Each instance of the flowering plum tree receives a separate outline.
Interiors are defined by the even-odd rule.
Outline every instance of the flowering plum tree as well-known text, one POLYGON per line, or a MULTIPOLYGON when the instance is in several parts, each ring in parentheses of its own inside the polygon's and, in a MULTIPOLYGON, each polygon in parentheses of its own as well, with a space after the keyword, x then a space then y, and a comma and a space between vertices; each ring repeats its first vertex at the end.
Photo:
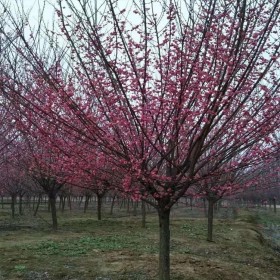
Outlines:
MULTIPOLYGON (((79 143, 81 144, 74 147, 72 147, 71 156, 68 160, 68 167, 69 171, 68 182, 74 186, 82 189, 88 194, 95 194, 97 199, 97 216, 98 220, 101 220, 101 216, 102 200, 106 193, 107 193, 111 190, 119 190, 120 186, 116 183, 120 181, 121 173, 116 174, 118 169, 110 164, 110 158, 104 154, 97 148, 93 148, 85 143, 79 143)), ((86 200, 85 211, 87 207, 88 201, 89 196, 87 196, 86 200)), ((68 147, 66 145, 66 153, 68 147)))
POLYGON ((213 227, 214 209, 214 205, 220 200, 224 197, 228 196, 232 196, 239 193, 244 191, 256 182, 256 178, 249 177, 242 168, 241 170, 237 170, 228 172, 222 172, 220 169, 216 174, 218 175, 213 174, 206 176, 194 187, 198 196, 201 197, 206 198, 208 202, 207 220, 208 224, 207 231, 207 241, 213 242, 213 227))
POLYGON ((125 9, 119 1, 106 0, 100 8, 92 9, 89 1, 75 3, 70 0, 60 0, 56 10, 59 21, 60 31, 52 31, 59 39, 66 38, 68 50, 64 60, 62 56, 56 61, 61 75, 52 75, 46 57, 38 57, 37 49, 32 47, 32 37, 27 39, 22 31, 18 30, 23 43, 14 47, 29 66, 25 70, 31 73, 32 81, 28 87, 28 94, 11 86, 14 82, 11 76, 5 79, 5 85, 26 108, 39 110, 39 116, 48 122, 59 121, 60 127, 73 140, 78 139, 98 148, 106 155, 110 156, 110 161, 125 171, 122 182, 123 190, 148 201, 158 210, 160 230, 159 279, 164 280, 170 279, 169 245, 170 241, 169 220, 171 206, 191 187, 204 179, 199 173, 208 162, 218 162, 205 177, 219 171, 222 163, 229 163, 227 168, 233 170, 265 155, 273 150, 276 144, 271 134, 279 128, 279 78, 277 74, 279 67, 280 4, 278 0, 246 1, 208 0, 156 2, 143 0, 139 5, 132 0, 125 9), (52 102, 48 106, 36 106, 38 102, 43 105, 47 95, 52 102), (48 91, 42 91, 42 84, 48 84, 48 91), (148 197, 155 198, 152 202, 148 197))
POLYGON ((276 141, 274 149, 265 149, 266 153, 259 156, 252 156, 252 152, 251 149, 247 149, 230 158, 226 158, 226 150, 218 156, 212 159, 203 165, 199 171, 200 181, 187 191, 187 196, 191 190, 191 192, 195 192, 197 195, 207 199, 208 203, 208 230, 207 241, 213 241, 212 235, 213 231, 213 223, 214 205, 221 199, 226 196, 232 196, 244 191, 254 185, 258 184, 261 178, 258 169, 264 164, 272 160, 275 160, 275 156, 279 151, 279 146, 277 149, 277 143, 276 141), (245 154, 249 152, 249 156, 245 154))
POLYGON ((279 200, 280 195, 279 182, 280 177, 279 154, 279 150, 277 154, 269 160, 257 166, 247 174, 244 174, 255 179, 253 184, 246 191, 239 194, 239 197, 246 200, 251 200, 255 204, 260 201, 265 202, 263 201, 269 202, 270 207, 272 204, 274 212, 278 211, 276 205, 279 200))
POLYGON ((56 126, 51 123, 46 123, 41 119, 37 117, 35 111, 25 111, 26 114, 21 114, 20 108, 18 108, 18 114, 14 115, 18 131, 21 131, 21 138, 25 151, 25 159, 28 167, 27 172, 37 186, 38 186, 48 195, 52 218, 52 226, 54 230, 57 230, 56 198, 58 193, 66 183, 70 175, 68 166, 69 156, 64 154, 57 146, 60 145, 64 142, 63 135, 56 126), (42 125, 43 130, 40 129, 42 125))

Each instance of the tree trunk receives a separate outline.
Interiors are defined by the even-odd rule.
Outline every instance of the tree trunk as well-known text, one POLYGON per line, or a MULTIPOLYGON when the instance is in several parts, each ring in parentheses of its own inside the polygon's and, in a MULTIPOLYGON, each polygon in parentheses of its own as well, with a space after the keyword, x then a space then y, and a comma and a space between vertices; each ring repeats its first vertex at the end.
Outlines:
POLYGON ((29 195, 27 195, 26 199, 27 207, 30 208, 31 208, 31 196, 29 195))
POLYGON ((133 216, 137 216, 137 209, 138 203, 139 202, 135 201, 133 203, 133 216))
POLYGON ((215 203, 214 205, 214 209, 215 213, 217 213, 219 209, 219 205, 218 204, 220 203, 215 203))
POLYGON ((68 205, 70 212, 72 209, 71 196, 69 195, 67 196, 68 200, 68 205))
POLYGON ((102 197, 101 195, 97 195, 97 215, 99 222, 101 219, 102 204, 102 197))
POLYGON ((83 201, 83 196, 80 196, 79 199, 79 203, 78 207, 80 208, 83 201))
POLYGON ((274 213, 276 213, 276 200, 277 199, 273 198, 273 205, 274 213))
POLYGON ((62 196, 62 209, 61 207, 62 213, 63 213, 65 209, 66 196, 62 196))
POLYGON ((39 195, 36 208, 34 212, 34 216, 36 216, 39 208, 39 204, 40 206, 42 196, 40 195, 39 195))
POLYGON ((53 230, 57 230, 58 226, 57 220, 56 203, 56 195, 53 193, 49 193, 49 202, 51 211, 52 219, 52 226, 53 230))
POLYGON ((147 210, 151 212, 151 206, 148 202, 146 205, 147 206, 147 210))
POLYGON ((113 215, 113 210, 116 196, 115 194, 112 199, 110 213, 110 215, 113 215))
POLYGON ((16 197, 15 195, 12 195, 11 200, 12 198, 11 203, 12 217, 13 218, 15 218, 15 211, 16 197))
POLYGON ((19 195, 19 214, 22 215, 23 215, 23 195, 19 195))
POLYGON ((36 200, 36 196, 32 196, 32 207, 33 211, 35 208, 36 200))
POLYGON ((142 228, 146 228, 146 210, 145 203, 142 199, 141 203, 141 207, 142 219, 142 228))
POLYGON ((84 209, 84 213, 86 213, 88 206, 89 202, 89 198, 91 198, 87 195, 86 194, 85 200, 84 209))
POLYGON ((158 209, 159 221, 159 233, 160 237, 159 248, 159 280, 170 280, 170 231, 169 227, 170 223, 170 209, 166 210, 162 209, 158 209))
POLYGON ((129 213, 130 209, 130 199, 127 199, 127 213, 129 213))
POLYGON ((208 201, 208 226, 207 237, 207 241, 212 242, 213 240, 213 224, 214 208, 214 200, 210 199, 208 201))
POLYGON ((121 199, 120 208, 121 210, 123 206, 123 204, 125 208, 125 199, 121 199))

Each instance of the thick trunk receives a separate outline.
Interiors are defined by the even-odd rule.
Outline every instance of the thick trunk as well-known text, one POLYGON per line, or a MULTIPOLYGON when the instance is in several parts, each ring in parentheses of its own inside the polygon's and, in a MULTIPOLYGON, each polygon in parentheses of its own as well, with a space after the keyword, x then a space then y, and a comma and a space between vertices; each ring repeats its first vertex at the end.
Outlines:
POLYGON ((102 204, 102 196, 98 195, 97 196, 97 217, 100 222, 101 219, 102 204))
POLYGON ((146 208, 145 203, 142 199, 141 203, 141 207, 142 219, 142 228, 146 228, 146 208))
POLYGON ((209 201, 208 199, 208 226, 207 237, 207 241, 208 241, 212 242, 213 240, 213 224, 214 208, 214 200, 210 199, 209 201))
POLYGON ((53 230, 57 230, 58 226, 57 219, 56 202, 56 195, 52 193, 50 193, 49 196, 49 202, 51 211, 52 219, 52 226, 53 230))
POLYGON ((158 209, 159 221, 159 233, 160 237, 159 248, 159 280, 170 280, 170 231, 169 227, 170 223, 170 209, 166 210, 162 209, 158 209))

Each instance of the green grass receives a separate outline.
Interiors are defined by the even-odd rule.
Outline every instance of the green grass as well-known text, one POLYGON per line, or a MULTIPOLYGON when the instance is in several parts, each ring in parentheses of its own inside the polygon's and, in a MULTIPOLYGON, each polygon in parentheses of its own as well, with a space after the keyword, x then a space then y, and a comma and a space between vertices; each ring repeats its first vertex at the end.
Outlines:
POLYGON ((104 252, 108 251, 125 250, 123 249, 131 250, 135 250, 141 253, 153 253, 157 252, 157 247, 154 243, 148 246, 143 246, 140 242, 144 237, 140 235, 134 235, 129 238, 125 238, 122 236, 115 236, 97 237, 86 235, 79 238, 74 238, 56 241, 52 240, 40 241, 39 243, 28 245, 23 249, 39 253, 39 255, 50 255, 73 256, 77 256, 88 255, 95 251, 99 251, 104 252))
MULTIPOLYGON (((0 210, 0 280, 20 279, 33 280, 55 279, 104 280, 150 280, 157 279, 158 249, 158 223, 156 215, 151 213, 147 215, 147 228, 141 228, 141 216, 126 215, 122 208, 112 217, 105 213, 104 220, 98 222, 94 214, 78 211, 59 213, 59 231, 53 232, 50 228, 50 222, 49 213, 41 210, 38 217, 33 217, 26 209, 24 217, 17 216, 14 222, 8 214, 8 209, 0 210)), ((278 221, 279 214, 272 216, 268 212, 256 214, 255 212, 239 211, 237 220, 225 219, 214 220, 214 243, 206 242, 207 224, 202 212, 196 213, 192 212, 192 218, 182 215, 173 215, 171 221, 171 266, 172 280, 194 279, 192 280, 213 279, 233 280, 238 279, 258 279, 275 280, 279 279, 280 258, 267 244, 261 242, 260 223, 278 221)))

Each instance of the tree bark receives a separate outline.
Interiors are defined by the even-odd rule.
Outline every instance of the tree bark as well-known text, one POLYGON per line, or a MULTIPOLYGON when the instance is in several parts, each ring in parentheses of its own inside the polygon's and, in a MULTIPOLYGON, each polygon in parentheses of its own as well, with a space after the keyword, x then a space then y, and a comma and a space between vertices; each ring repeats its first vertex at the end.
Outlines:
POLYGON ((129 213, 130 209, 130 199, 127 199, 127 213, 129 213))
POLYGON ((102 204, 102 196, 98 195, 97 196, 97 217, 100 222, 101 219, 102 204))
POLYGON ((141 203, 141 207, 142 219, 142 228, 146 228, 146 208, 145 203, 142 199, 141 203))
POLYGON ((19 195, 19 214, 22 215, 23 215, 23 195, 19 195))
POLYGON ((133 203, 133 216, 137 216, 137 209, 138 203, 139 202, 135 201, 133 203))
POLYGON ((273 198, 273 206, 274 212, 275 214, 277 210, 275 209, 277 209, 276 206, 276 200, 277 199, 273 198))
POLYGON ((26 197, 26 203, 28 208, 31 208, 31 196, 28 194, 26 197))
POLYGON ((169 230, 170 222, 170 209, 167 210, 163 209, 158 209, 159 221, 159 233, 160 237, 159 248, 159 280, 170 280, 170 228, 169 230))
POLYGON ((110 215, 113 215, 113 210, 116 196, 115 194, 112 199, 110 213, 110 215))
POLYGON ((49 200, 51 212, 52 218, 52 226, 53 230, 55 230, 56 231, 58 227, 57 217, 56 204, 56 195, 53 193, 49 193, 49 200))
POLYGON ((39 195, 37 203, 36 208, 33 215, 36 216, 41 202, 42 197, 43 196, 39 195))
POLYGON ((34 196, 36 195, 32 196, 32 208, 34 211, 35 207, 36 201, 36 196, 34 196))
POLYGON ((83 201, 83 196, 80 196, 79 199, 79 203, 78 207, 80 208, 83 201))
POLYGON ((210 199, 208 201, 208 226, 207 237, 207 241, 212 242, 213 240, 213 225, 214 209, 214 200, 210 199))
POLYGON ((84 211, 85 214, 88 208, 89 200, 90 198, 87 194, 85 197, 84 211))
POLYGON ((121 199, 120 208, 121 210, 124 205, 125 208, 125 199, 121 199))
POLYGON ((69 195, 67 197, 68 201, 68 205, 70 212, 72 209, 71 196, 69 195))
POLYGON ((16 199, 16 195, 12 195, 11 198, 12 199, 11 203, 12 217, 13 218, 15 218, 15 209, 16 199))
POLYGON ((62 209, 61 207, 62 213, 63 213, 65 209, 66 196, 62 196, 62 209))

